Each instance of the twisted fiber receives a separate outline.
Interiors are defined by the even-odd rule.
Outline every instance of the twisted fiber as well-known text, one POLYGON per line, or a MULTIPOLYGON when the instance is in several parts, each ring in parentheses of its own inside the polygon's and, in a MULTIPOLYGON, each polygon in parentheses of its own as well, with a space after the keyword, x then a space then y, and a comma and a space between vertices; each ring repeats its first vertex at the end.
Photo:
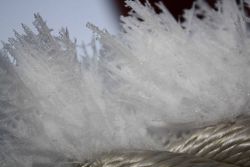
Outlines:
POLYGON ((250 166, 250 117, 245 119, 239 119, 234 122, 222 123, 207 127, 199 130, 195 132, 190 136, 177 143, 175 143, 167 147, 168 150, 172 152, 184 153, 188 153, 188 154, 215 160, 221 162, 228 163, 245 167, 250 166))
POLYGON ((171 143, 167 148, 168 151, 134 151, 118 152, 103 154, 92 162, 80 165, 80 167, 151 167, 215 167, 239 166, 244 167, 250 166, 250 118, 248 117, 244 119, 237 119, 233 122, 226 122, 213 125, 200 129, 183 138, 182 140, 175 143, 171 143))
POLYGON ((178 153, 173 153, 165 151, 166 152, 156 151, 132 151, 134 152, 129 151, 131 152, 110 153, 102 155, 102 156, 93 162, 82 165, 79 167, 135 167, 236 167, 236 166, 228 164, 222 163, 207 159, 186 154, 178 153))

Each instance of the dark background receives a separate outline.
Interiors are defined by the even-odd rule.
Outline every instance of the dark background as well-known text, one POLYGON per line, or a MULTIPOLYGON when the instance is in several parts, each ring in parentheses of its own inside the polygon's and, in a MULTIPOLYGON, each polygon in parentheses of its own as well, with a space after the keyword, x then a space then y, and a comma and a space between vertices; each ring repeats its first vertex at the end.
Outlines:
MULTIPOLYGON (((189 9, 191 8, 193 3, 196 0, 148 0, 152 6, 153 6, 157 13, 159 12, 159 10, 154 4, 160 1, 165 5, 172 14, 177 20, 181 19, 181 17, 183 13, 184 9, 189 9)), ((117 7, 120 15, 127 16, 130 9, 127 7, 125 7, 125 0, 113 0, 114 3, 117 7)), ((212 7, 214 7, 216 0, 206 0, 207 3, 212 7)), ((145 3, 145 0, 140 0, 140 2, 145 3)))

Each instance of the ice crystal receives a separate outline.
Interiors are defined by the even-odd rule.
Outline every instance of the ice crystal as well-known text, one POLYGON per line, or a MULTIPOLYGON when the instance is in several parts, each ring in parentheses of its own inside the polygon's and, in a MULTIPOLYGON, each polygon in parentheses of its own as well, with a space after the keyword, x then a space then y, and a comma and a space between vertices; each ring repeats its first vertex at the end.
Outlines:
POLYGON ((216 10, 210 7, 202 0, 195 3, 196 7, 186 11, 184 16, 185 21, 179 24, 160 2, 157 6, 162 10, 161 14, 156 14, 149 4, 143 5, 138 1, 127 1, 127 5, 132 8, 130 17, 121 17, 123 31, 117 36, 113 36, 106 31, 101 30, 91 24, 87 25, 95 32, 102 46, 100 53, 96 48, 94 39, 92 42, 93 56, 88 53, 83 45, 85 56, 79 56, 77 52, 78 47, 76 41, 71 41, 68 29, 62 29, 58 36, 53 36, 45 21, 37 13, 33 23, 38 32, 34 32, 23 23, 24 35, 14 31, 15 38, 10 38, 8 43, 3 43, 3 48, 0 53, 0 132, 0 160, 3 166, 26 166, 65 164, 72 161, 82 161, 98 153, 118 149, 165 149, 155 140, 154 135, 162 137, 166 140, 170 140, 169 134, 162 134, 161 128, 172 134, 180 131, 205 125, 224 119, 231 119, 241 114, 248 114, 248 110, 250 79, 249 35, 247 14, 232 0, 224 0, 217 3, 216 10), (202 14, 202 20, 197 16, 202 14))

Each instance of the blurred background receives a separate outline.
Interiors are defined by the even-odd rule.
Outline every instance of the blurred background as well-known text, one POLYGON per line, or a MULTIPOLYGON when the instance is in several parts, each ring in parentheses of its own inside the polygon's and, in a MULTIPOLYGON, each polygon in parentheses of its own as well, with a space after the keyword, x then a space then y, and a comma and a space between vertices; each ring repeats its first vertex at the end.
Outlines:
MULTIPOLYGON (((1 23, 0 40, 7 41, 8 37, 13 37, 13 29, 17 30, 18 32, 22 32, 21 23, 27 24, 30 28, 34 29, 32 25, 33 18, 33 14, 38 12, 46 21, 48 26, 54 30, 53 33, 57 34, 61 27, 67 27, 69 31, 72 38, 77 38, 78 42, 85 41, 87 42, 90 41, 92 34, 91 30, 86 28, 86 23, 90 22, 96 25, 101 29, 106 29, 112 34, 116 34, 119 30, 119 19, 120 15, 127 16, 130 9, 125 6, 125 0, 21 0, 0 0, 0 21, 1 23)), ((184 9, 191 8, 192 4, 194 0, 161 0, 177 20, 181 20, 181 16, 184 9)), ((160 12, 154 4, 160 0, 148 0, 154 7, 156 12, 160 12)), ((212 7, 216 0, 206 0, 212 7)), ((145 0, 139 0, 144 4, 145 0)))
MULTIPOLYGON (((196 0, 147 0, 154 8, 158 14, 160 12, 155 3, 159 2, 159 1, 163 3, 177 20, 182 19, 181 16, 182 15, 184 10, 186 9, 190 9, 192 7, 193 3, 196 0)), ((122 15, 127 16, 130 9, 126 7, 125 2, 125 0, 113 0, 113 2, 118 8, 119 14, 122 15)), ((217 0, 205 0, 211 7, 215 7, 214 6, 217 0)), ((140 2, 145 3, 146 0, 139 0, 140 2)))

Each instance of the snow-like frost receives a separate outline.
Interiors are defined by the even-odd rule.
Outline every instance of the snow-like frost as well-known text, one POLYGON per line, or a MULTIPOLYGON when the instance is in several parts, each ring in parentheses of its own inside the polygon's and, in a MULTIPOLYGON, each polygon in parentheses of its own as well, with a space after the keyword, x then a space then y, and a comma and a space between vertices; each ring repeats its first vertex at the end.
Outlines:
POLYGON ((33 23, 38 32, 32 32, 27 26, 23 25, 24 35, 15 32, 15 38, 10 38, 8 43, 3 43, 0 62, 0 160, 3 166, 35 166, 40 164, 49 165, 66 165, 73 161, 81 161, 101 152, 117 149, 164 149, 154 136, 163 137, 163 140, 171 140, 170 136, 177 132, 202 126, 226 119, 232 119, 241 114, 248 114, 248 108, 250 80, 249 34, 247 16, 237 5, 233 0, 225 0, 217 3, 216 10, 211 8, 202 1, 197 1, 193 8, 185 12, 183 23, 177 23, 162 3, 157 5, 163 12, 157 15, 149 4, 143 5, 136 1, 127 1, 127 5, 133 9, 130 16, 121 18, 123 30, 118 36, 112 36, 106 31, 102 31, 93 25, 87 24, 96 34, 103 47, 98 53, 94 40, 92 42, 93 55, 89 55, 83 45, 85 56, 80 57, 77 53, 78 47, 75 41, 71 40, 67 29, 62 29, 59 36, 55 37, 39 14, 35 14, 35 19, 33 23), (199 13, 203 15, 203 19, 198 18, 199 13), (12 64, 8 62, 7 58, 11 60, 12 64))

